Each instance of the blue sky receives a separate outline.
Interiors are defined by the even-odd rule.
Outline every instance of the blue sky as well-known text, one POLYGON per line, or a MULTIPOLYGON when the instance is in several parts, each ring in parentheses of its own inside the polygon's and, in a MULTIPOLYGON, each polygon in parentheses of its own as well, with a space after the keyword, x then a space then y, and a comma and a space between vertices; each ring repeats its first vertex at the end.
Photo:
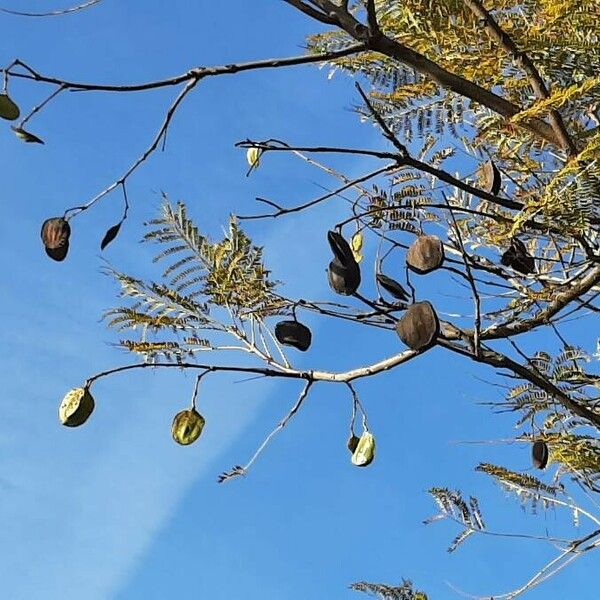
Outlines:
MULTIPOLYGON (((450 485, 479 496, 490 528, 513 531, 568 531, 566 520, 552 512, 527 521, 515 502, 471 470, 480 461, 499 462, 517 470, 529 468, 529 450, 522 446, 457 444, 461 440, 485 440, 512 436, 512 419, 494 416, 476 403, 498 397, 496 390, 473 377, 494 375, 437 349, 386 375, 357 384, 378 442, 378 457, 367 470, 352 466, 345 446, 351 401, 342 387, 316 385, 302 411, 262 456, 248 477, 218 486, 216 474, 244 461, 296 399, 298 383, 267 380, 240 382, 241 376, 213 375, 204 382, 199 405, 208 422, 201 441, 188 448, 177 447, 170 438, 170 419, 188 403, 194 377, 172 373, 137 373, 107 379, 96 386, 97 409, 87 426, 70 431, 58 425, 57 406, 64 393, 94 372, 131 360, 110 344, 116 339, 99 320, 102 310, 114 304, 116 285, 101 273, 99 243, 105 230, 119 219, 122 198, 116 193, 75 221, 69 260, 54 264, 44 254, 38 235, 43 220, 92 197, 122 172, 147 145, 174 93, 165 90, 145 94, 65 93, 32 121, 29 129, 46 140, 46 146, 24 145, 4 126, 0 131, 3 178, 0 266, 5 277, 0 302, 2 329, 0 456, 0 595, 8 600, 159 599, 178 597, 306 600, 360 597, 346 586, 361 579, 394 583, 407 576, 436 599, 456 597, 446 582, 475 595, 505 591, 524 581, 554 550, 541 544, 473 538, 452 556, 444 550, 459 529, 448 522, 424 527, 421 521, 435 511, 426 491, 431 485, 450 485)), ((330 80, 314 66, 231 76, 203 81, 177 113, 165 152, 154 155, 129 182, 131 214, 119 238, 103 255, 116 268, 137 275, 157 275, 151 264, 153 248, 139 244, 144 222, 156 215, 162 189, 174 199, 185 199, 201 230, 218 235, 230 212, 251 213, 257 194, 290 203, 309 199, 334 182, 292 157, 269 156, 252 178, 245 178, 245 155, 232 144, 247 137, 287 139, 290 143, 365 146, 382 144, 372 126, 361 124, 349 108, 357 101, 351 80, 338 73, 330 80)), ((100 6, 68 17, 36 20, 1 15, 0 61, 5 65, 17 56, 42 72, 74 79, 121 83, 165 77, 191 67, 298 54, 312 24, 279 1, 173 2, 105 0, 100 6)), ((331 202, 312 213, 248 227, 257 242, 265 245, 266 261, 288 293, 331 300, 324 272, 329 257, 324 234, 344 208, 331 202)), ((396 337, 307 318, 315 337, 314 347, 296 363, 311 368, 346 369, 402 350, 396 337)), ((550 584, 532 592, 530 598, 563 599, 568 585, 576 587, 578 600, 597 598, 587 579, 592 560, 584 558, 550 584)), ((48 91, 23 81, 11 83, 11 94, 24 109, 35 105, 48 91)), ((331 160, 348 174, 360 174, 372 164, 358 159, 331 160)), ((445 292, 448 282, 435 273, 423 289, 445 292)), ((11 8, 38 9, 48 3, 12 1, 11 8)), ((448 290, 445 308, 451 311, 456 291, 448 290)))

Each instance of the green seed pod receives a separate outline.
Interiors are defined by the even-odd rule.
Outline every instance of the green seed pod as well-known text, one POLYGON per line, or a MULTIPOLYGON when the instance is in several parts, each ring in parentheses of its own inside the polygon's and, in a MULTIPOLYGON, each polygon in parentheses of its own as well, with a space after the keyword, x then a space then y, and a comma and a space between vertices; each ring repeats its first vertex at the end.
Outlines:
POLYGON ((175 417, 172 424, 172 437, 178 444, 185 445, 191 444, 197 440, 201 434, 205 424, 205 419, 193 408, 179 412, 175 417))
POLYGON ((306 351, 310 347, 312 336, 310 329, 306 326, 294 320, 285 320, 276 324, 275 329, 275 335, 277 340, 282 344, 294 347, 302 351, 306 351))
POLYGON ((59 408, 59 418, 62 424, 69 427, 77 427, 85 423, 93 411, 95 406, 94 400, 91 394, 87 388, 76 388, 69 391, 64 397, 59 408))
POLYGON ((354 465, 362 467, 367 466, 372 462, 375 456, 375 450, 376 448, 375 439, 371 433, 367 431, 364 431, 360 438, 352 455, 352 462, 354 465))
POLYGON ((0 95, 0 118, 11 121, 16 120, 20 116, 20 112, 19 108, 10 98, 5 92, 0 95))
POLYGON ((442 242, 437 236, 431 235, 422 235, 417 238, 409 248, 406 255, 406 263, 411 270, 419 274, 426 274, 439 268, 442 264, 444 260, 444 250, 442 242))
POLYGON ((431 303, 427 301, 422 301, 411 305, 401 319, 397 322, 396 329, 397 333, 403 342, 410 348, 414 350, 421 350, 425 349, 434 343, 439 334, 440 328, 438 317, 431 303))
POLYGON ((46 220, 42 225, 41 236, 47 255, 57 261, 62 261, 66 257, 69 247, 69 239, 71 231, 69 223, 63 217, 55 217, 46 220))

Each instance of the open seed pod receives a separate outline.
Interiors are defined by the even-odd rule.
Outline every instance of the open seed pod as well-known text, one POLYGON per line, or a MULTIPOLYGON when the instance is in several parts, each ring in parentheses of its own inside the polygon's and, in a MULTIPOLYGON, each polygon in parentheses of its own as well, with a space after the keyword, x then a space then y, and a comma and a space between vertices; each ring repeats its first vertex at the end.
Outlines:
POLYGON ((409 295, 400 283, 393 279, 387 276, 382 273, 376 273, 376 279, 379 285, 386 291, 395 298, 402 301, 409 301, 409 295))
POLYGON ((34 134, 22 128, 13 126, 12 129, 17 137, 27 143, 46 144, 43 140, 34 134))
POLYGON ((71 231, 69 223, 63 217, 55 217, 46 220, 42 225, 41 236, 47 255, 57 261, 62 261, 66 257, 69 247, 69 239, 71 231))
POLYGON ((172 424, 172 437, 179 445, 187 445, 191 444, 197 440, 202 432, 206 420, 193 408, 179 412, 175 417, 172 424))
POLYGON ((20 115, 20 111, 17 105, 5 92, 0 95, 0 118, 13 121, 17 119, 20 115))
POLYGON ((539 440, 535 441, 532 447, 532 462, 534 467, 538 469, 544 469, 547 465, 549 457, 549 450, 547 444, 543 441, 539 440))
POLYGON ((410 348, 414 350, 421 350, 426 348, 433 344, 439 334, 440 328, 439 320, 435 311, 430 302, 425 301, 412 304, 396 325, 396 331, 401 340, 410 348))
POLYGON ((353 259, 354 263, 347 267, 342 265, 336 258, 329 264, 328 271, 328 280, 331 288, 337 293, 343 295, 352 295, 358 288, 361 281, 360 270, 357 263, 353 259))
POLYGON ((494 162, 490 159, 479 169, 479 177, 481 188, 490 194, 497 195, 500 190, 501 182, 501 174, 494 162))
POLYGON ((306 351, 310 347, 312 336, 310 329, 305 325, 294 320, 285 320, 276 324, 275 329, 275 335, 277 340, 284 345, 292 346, 302 351, 306 351))
POLYGON ((345 266, 349 266, 351 264, 356 262, 351 246, 349 244, 341 234, 335 231, 329 230, 327 236, 328 242, 335 257, 339 263, 345 266))
POLYGON ((371 433, 367 431, 364 431, 360 438, 354 451, 351 460, 354 465, 362 467, 367 466, 372 462, 375 456, 375 452, 376 448, 375 439, 371 433))
POLYGON ((91 394, 87 388, 76 388, 69 391, 64 397, 59 407, 59 418, 62 424, 69 427, 77 427, 85 423, 93 411, 95 406, 94 400, 91 394))
POLYGON ((504 252, 501 258, 501 263, 505 266, 509 266, 518 272, 525 275, 535 273, 535 260, 528 252, 523 242, 517 238, 512 238, 510 247, 504 252))
POLYGON ((406 263, 411 270, 419 274, 426 274, 440 267, 444 260, 444 250, 442 242, 437 236, 431 235, 420 235, 409 248, 406 255, 406 263))
POLYGON ((360 440, 360 438, 354 434, 353 435, 352 433, 347 442, 347 447, 351 454, 354 454, 360 440))

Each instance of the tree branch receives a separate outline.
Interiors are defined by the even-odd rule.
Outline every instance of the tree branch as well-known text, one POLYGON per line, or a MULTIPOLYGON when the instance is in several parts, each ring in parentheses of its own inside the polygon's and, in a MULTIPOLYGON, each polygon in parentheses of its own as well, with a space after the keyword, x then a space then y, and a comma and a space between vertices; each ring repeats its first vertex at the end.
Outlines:
MULTIPOLYGON (((479 18, 483 21, 489 34, 513 59, 526 73, 537 99, 547 99, 550 94, 548 89, 532 61, 526 53, 520 51, 512 39, 499 25, 492 16, 484 7, 480 0, 463 0, 469 9, 479 18)), ((559 112, 553 109, 549 114, 550 122, 561 145, 570 155, 577 155, 577 149, 569 135, 559 112)))

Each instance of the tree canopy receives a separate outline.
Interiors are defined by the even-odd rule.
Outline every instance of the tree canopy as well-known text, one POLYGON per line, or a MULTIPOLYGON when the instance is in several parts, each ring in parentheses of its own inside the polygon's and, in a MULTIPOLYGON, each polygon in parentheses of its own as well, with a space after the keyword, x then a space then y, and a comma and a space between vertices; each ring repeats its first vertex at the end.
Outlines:
MULTIPOLYGON (((143 177, 143 166, 164 144, 176 112, 203 79, 228 74, 309 64, 325 65, 330 77, 342 72, 356 79, 355 112, 380 132, 380 143, 372 148, 326 146, 321 138, 312 147, 274 138, 237 140, 248 161, 248 175, 270 168, 270 157, 281 152, 327 172, 337 181, 336 188, 299 204, 259 197, 257 211, 231 216, 221 239, 210 239, 195 223, 193 207, 165 196, 160 213, 148 224, 144 241, 156 247, 155 261, 164 269, 159 282, 107 267, 120 286, 119 303, 104 314, 107 325, 118 332, 118 346, 134 355, 132 363, 93 374, 64 398, 59 417, 68 426, 81 426, 94 411, 93 388, 100 379, 135 369, 183 369, 198 372, 189 409, 177 414, 172 427, 175 440, 185 445, 201 438, 204 421, 195 406, 202 378, 224 371, 299 381, 300 391, 293 406, 244 464, 231 466, 218 477, 221 483, 246 474, 272 440, 294 418, 315 385, 342 385, 350 398, 349 450, 353 464, 367 467, 377 456, 376 436, 357 390, 361 380, 394 370, 434 349, 488 366, 503 394, 491 408, 514 414, 517 433, 509 439, 527 444, 540 477, 485 462, 476 466, 531 510, 566 510, 588 527, 564 540, 549 534, 541 540, 558 546, 555 559, 533 570, 531 579, 494 598, 514 598, 541 583, 600 544, 600 516, 595 508, 600 487, 600 463, 597 348, 585 348, 568 334, 570 321, 596 323, 600 290, 600 112, 600 4, 570 0, 499 0, 492 6, 479 0, 367 0, 363 1, 285 0, 292 10, 303 12, 319 31, 307 39, 305 55, 191 69, 169 78, 141 83, 115 84, 74 81, 42 73, 18 58, 4 68, 0 112, 23 142, 43 144, 31 124, 67 91, 143 92, 159 88, 175 88, 174 98, 146 150, 101 191, 42 224, 42 241, 51 260, 69 260, 69 238, 79 216, 120 191, 123 201, 122 219, 98 238, 103 249, 117 243, 131 203, 126 188, 132 176, 143 177), (246 230, 247 222, 289 219, 329 202, 338 202, 345 213, 338 223, 315 223, 331 250, 331 262, 312 271, 317 278, 326 266, 331 298, 289 297, 246 230), (297 350, 309 353, 313 335, 302 319, 309 314, 398 338, 398 352, 382 358, 365 355, 358 344, 348 350, 355 367, 342 371, 297 366, 297 350), (50 89, 47 98, 22 116, 9 84, 16 78, 50 89), (332 157, 366 157, 374 167, 356 177, 329 166, 332 157), (223 358, 226 350, 243 357, 239 362, 223 358)), ((489 530, 477 499, 433 482, 430 494, 439 512, 429 521, 446 519, 461 526, 448 551, 452 552, 472 535, 517 535, 489 530)), ((397 587, 362 582, 352 587, 383 599, 424 600, 427 596, 407 581, 397 587)), ((95 0, 57 13, 76 12, 98 4, 95 0)))

